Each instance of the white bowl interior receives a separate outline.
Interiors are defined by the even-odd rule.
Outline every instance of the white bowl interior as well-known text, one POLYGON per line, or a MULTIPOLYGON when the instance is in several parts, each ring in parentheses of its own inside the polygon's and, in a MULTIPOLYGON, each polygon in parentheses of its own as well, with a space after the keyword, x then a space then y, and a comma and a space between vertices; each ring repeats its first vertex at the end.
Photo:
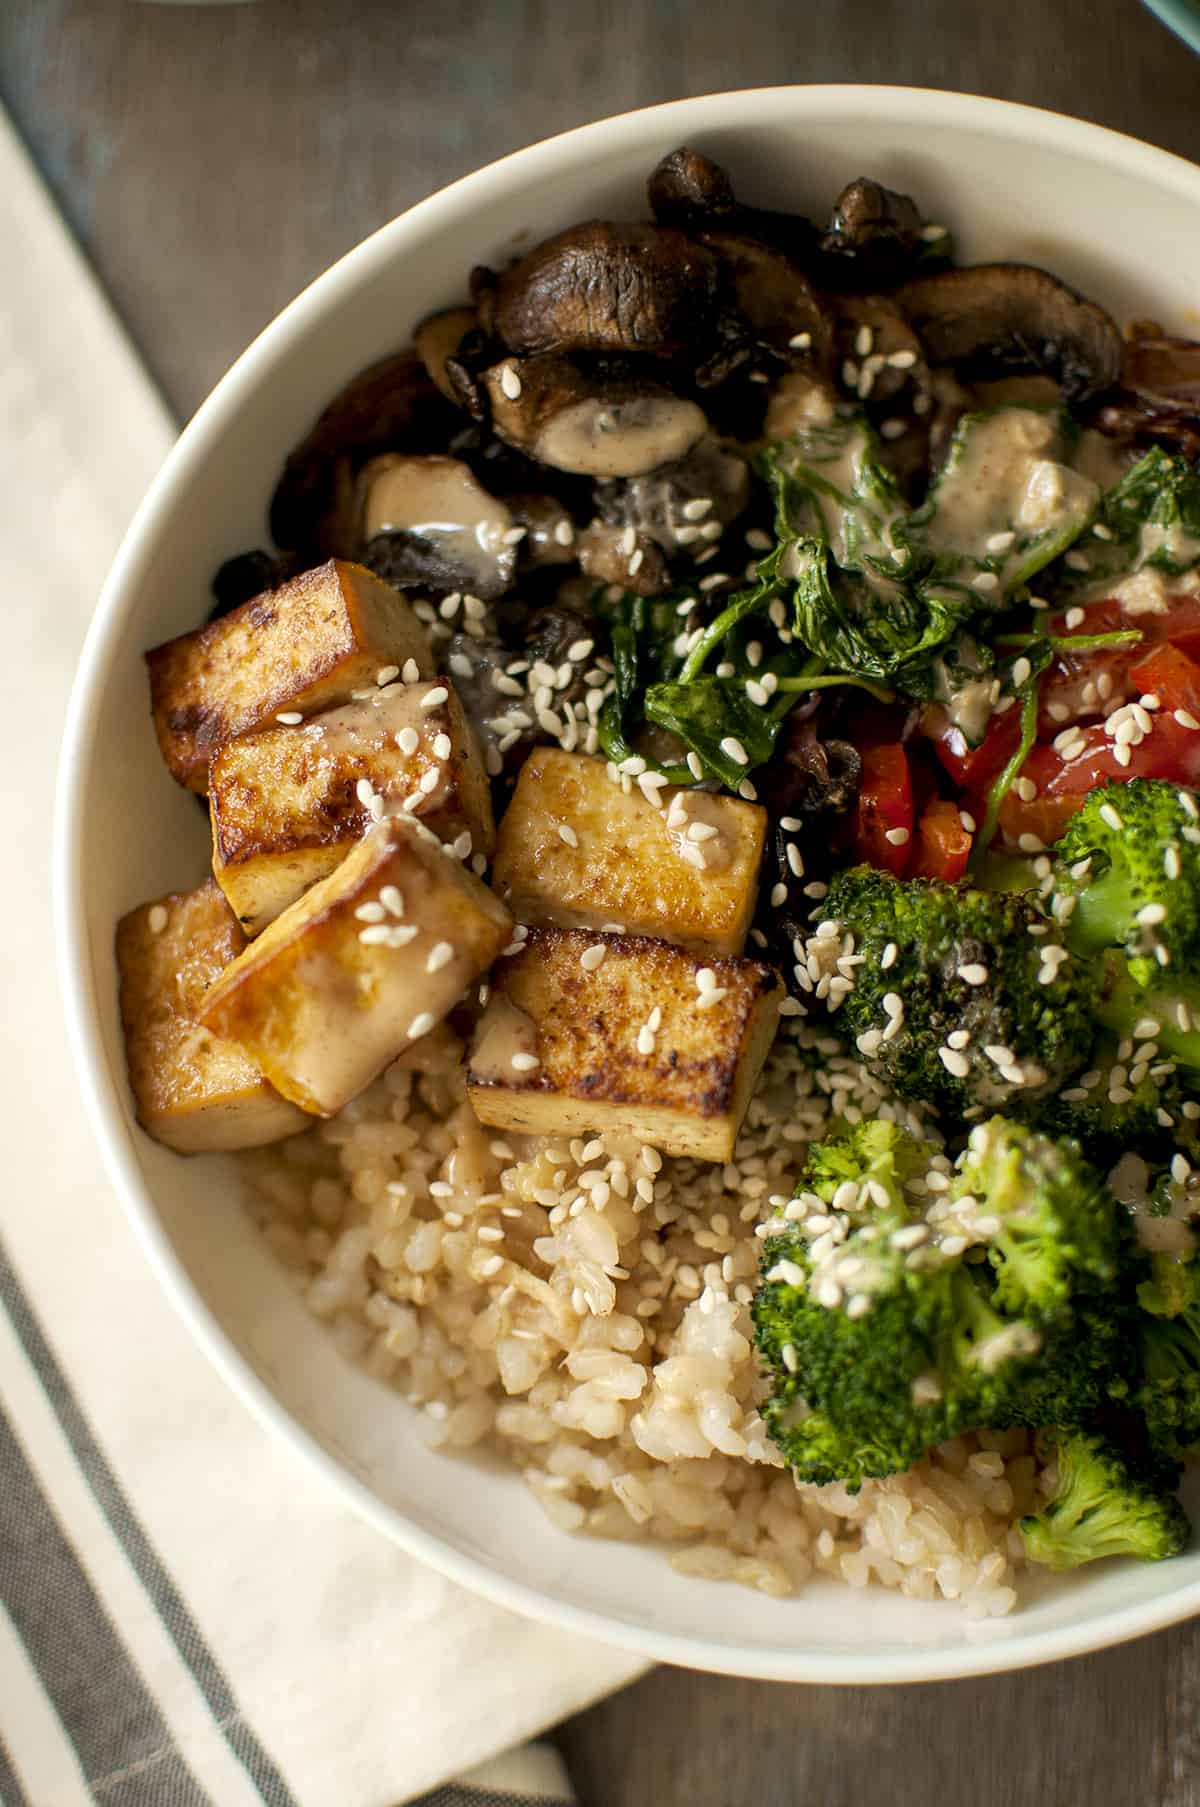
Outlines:
POLYGON ((955 1608, 819 1583, 789 1602, 676 1575, 657 1551, 571 1538, 555 1530, 511 1473, 428 1451, 416 1415, 400 1398, 346 1364, 300 1304, 242 1213, 229 1163, 173 1158, 135 1131, 126 1096, 111 947, 115 917, 142 898, 199 881, 206 867, 207 830, 198 808, 164 774, 149 721, 141 650, 203 618, 212 570, 222 558, 264 540, 265 508, 285 453, 356 370, 402 343, 422 315, 461 296, 468 268, 582 216, 642 216, 644 177, 661 153, 686 140, 728 164, 740 194, 763 203, 824 211, 844 181, 865 171, 918 196, 926 212, 953 227, 965 257, 1040 261, 1124 315, 1151 315, 1184 334, 1196 330, 1200 242, 1180 229, 1182 210, 1200 202, 1200 171, 1104 131, 998 103, 900 89, 781 89, 678 103, 572 133, 470 177, 383 230, 306 293, 242 358, 189 428, 137 520, 116 567, 85 655, 64 762, 58 880, 65 985, 85 1085, 110 1166, 160 1274, 212 1357, 256 1409, 316 1458, 353 1504, 409 1549, 509 1605, 676 1662, 786 1679, 864 1681, 959 1675, 1073 1654, 1170 1622, 1200 1608, 1200 1551, 1160 1566, 1107 1565, 1065 1582, 1044 1581, 1012 1619, 969 1625, 955 1608))

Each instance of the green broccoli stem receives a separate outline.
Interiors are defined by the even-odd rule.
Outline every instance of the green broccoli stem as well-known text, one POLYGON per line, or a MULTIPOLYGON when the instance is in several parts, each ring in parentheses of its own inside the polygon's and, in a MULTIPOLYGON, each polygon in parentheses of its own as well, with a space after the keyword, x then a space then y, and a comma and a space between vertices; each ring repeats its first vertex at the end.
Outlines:
POLYGON ((1036 740, 1040 692, 1040 682, 1032 681, 1023 702, 1021 717, 1021 736, 1017 747, 988 790, 984 818, 979 830, 972 853, 973 860, 981 858, 994 838, 1002 805, 1009 791, 1019 775, 1036 740))

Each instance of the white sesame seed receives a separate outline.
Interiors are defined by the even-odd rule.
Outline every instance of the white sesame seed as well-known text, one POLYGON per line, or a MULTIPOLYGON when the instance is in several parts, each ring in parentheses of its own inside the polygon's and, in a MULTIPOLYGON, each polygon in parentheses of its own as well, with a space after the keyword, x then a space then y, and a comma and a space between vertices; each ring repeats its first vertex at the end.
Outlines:
POLYGON ((558 824, 557 829, 558 838, 571 848, 577 848, 579 844, 577 835, 574 829, 568 824, 558 824))
POLYGON ((1012 670, 1012 681, 1014 688, 1020 688, 1028 681, 1032 673, 1032 666, 1028 658, 1022 656, 1015 661, 1012 670))
POLYGON ((418 789, 425 796, 431 795, 440 782, 440 774, 436 768, 430 768, 418 779, 418 789))
POLYGON ((908 827, 898 826, 886 831, 885 838, 891 845, 899 847, 907 844, 911 837, 908 827))
POLYGON ((985 541, 985 550, 990 554, 1003 554, 1011 548, 1015 540, 1015 533, 1012 529, 991 534, 985 541))
POLYGON ((1065 626, 1069 631, 1073 631, 1082 625, 1086 619, 1085 610, 1077 606, 1069 609, 1065 616, 1065 626))
POLYGON ((277 713, 275 720, 282 725, 293 726, 301 724, 304 718, 300 712, 294 711, 286 711, 277 713))
POLYGON ((947 1046, 938 1048, 938 1057, 949 1073, 954 1077, 965 1078, 970 1070, 970 1063, 964 1054, 947 1046))
POLYGON ((730 581, 727 573, 721 572, 713 572, 701 579, 698 587, 702 591, 707 593, 730 581))
POLYGON ((965 809, 960 809, 958 813, 961 826, 967 834, 973 834, 977 826, 975 818, 965 809))
POLYGON ((882 438, 888 441, 893 441, 904 435, 907 430, 908 423, 901 417, 890 417, 883 420, 880 425, 879 431, 882 438))
POLYGON ((886 971, 893 966, 899 954, 898 944, 890 941, 884 948, 880 962, 881 970, 886 971))
POLYGON ((606 957, 607 948, 604 943, 595 943, 584 950, 580 957, 580 964, 586 971, 595 971, 606 957))
POLYGON ((449 942, 439 941, 427 957, 424 970, 429 974, 435 973, 450 962, 454 956, 454 948, 449 942))
POLYGON ((789 868, 793 875, 798 878, 803 877, 804 873, 803 858, 794 842, 787 842, 786 847, 786 857, 789 868))
POLYGON ((1200 729, 1200 721, 1189 711, 1185 709, 1178 709, 1173 712, 1175 721, 1186 729, 1194 731, 1200 729))
POLYGON ((1018 836, 1017 843, 1019 850, 1026 853, 1038 853, 1044 851, 1044 843, 1040 837, 1030 832, 1024 832, 1018 836))
POLYGON ((899 995, 894 992, 890 992, 884 995, 882 1002, 885 1013, 889 1018, 894 1020, 903 1016, 903 1002, 899 995))
POLYGON ((974 986, 980 986, 987 982, 989 975, 988 967, 981 963, 972 963, 963 964, 957 970, 957 975, 964 983, 974 986))
POLYGON ((152 934, 157 935, 161 933, 167 925, 168 919, 168 911, 162 904, 156 904, 150 907, 147 918, 148 927, 152 934))
POLYGON ((810 348, 812 344, 812 336, 810 332, 802 331, 793 335, 789 340, 789 348, 799 350, 805 350, 810 348))
POLYGON ((418 1014, 410 1023, 407 1032, 410 1039, 419 1039, 428 1033, 435 1025, 436 1020, 433 1013, 427 1011, 418 1014))
MULTIPOLYGON (((696 998, 696 1009, 703 1011, 714 1008, 728 996, 728 988, 717 987, 703 992, 696 998)), ((781 1015, 786 1013, 781 1005, 781 1015)))
POLYGON ((520 377, 516 369, 510 362, 502 367, 500 375, 500 386, 504 395, 511 400, 515 400, 519 398, 522 392, 522 385, 520 377))
POLYGON ((743 766, 748 764, 748 756, 741 741, 728 735, 720 741, 720 750, 735 763, 743 766))
POLYGON ((1156 926, 1166 920, 1168 910, 1162 903, 1152 903, 1144 906, 1137 911, 1135 920, 1141 925, 1150 927, 1156 926))
MULTIPOLYGON (((992 594, 1000 589, 1000 579, 993 573, 984 571, 977 574, 971 581, 971 587, 983 594, 992 594)), ((1015 677, 1017 667, 1014 667, 1014 681, 1020 682, 1015 677)), ((1018 667, 1022 661, 1018 661, 1018 667)))
POLYGON ((536 1055, 526 1052, 517 1052, 511 1058, 511 1065, 514 1070, 521 1072, 528 1072, 537 1069, 541 1064, 539 1059, 536 1055))
POLYGON ((636 1044, 638 1053, 644 1056, 652 1055, 655 1051, 655 1037, 653 1033, 647 1026, 643 1025, 639 1030, 636 1044))
POLYGON ((425 711, 439 706, 448 700, 449 692, 445 686, 437 686, 426 693, 421 699, 420 707, 425 711))
POLYGON ((772 887, 769 900, 773 908, 779 908, 787 901, 787 885, 780 881, 772 887))

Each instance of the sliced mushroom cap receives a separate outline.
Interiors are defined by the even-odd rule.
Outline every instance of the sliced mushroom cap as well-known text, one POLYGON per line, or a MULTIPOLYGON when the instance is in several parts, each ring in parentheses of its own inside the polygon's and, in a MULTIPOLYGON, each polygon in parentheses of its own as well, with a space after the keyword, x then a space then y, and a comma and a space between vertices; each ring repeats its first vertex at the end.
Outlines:
POLYGON ((724 307, 735 315, 738 330, 750 341, 751 350, 762 347, 791 363, 802 356, 819 365, 828 357, 831 340, 831 320, 804 272, 783 252, 745 233, 722 229, 700 233, 701 242, 718 257, 721 269, 724 307))
POLYGON ((416 353, 407 349, 363 370, 326 408, 301 444, 290 454, 270 506, 271 535, 279 546, 318 558, 356 556, 360 539, 354 476, 372 455, 391 450, 427 450, 448 444, 461 419, 435 387, 416 353))
POLYGON ((1121 375, 1122 388, 1179 405, 1189 403, 1200 412, 1200 342, 1158 334, 1139 334, 1125 346, 1121 375))
POLYGON ((720 538, 722 530, 742 513, 749 499, 750 477, 746 458, 726 450, 714 434, 706 434, 683 459, 657 468, 644 475, 620 482, 597 484, 595 496, 598 515, 615 528, 632 528, 637 535, 649 538, 671 555, 682 554, 698 557, 720 538))
POLYGON ((430 378, 445 397, 456 405, 462 405, 461 393, 447 369, 447 361, 457 359, 464 340, 478 329, 477 315, 473 307, 455 307, 438 312, 426 318, 416 329, 414 336, 415 347, 430 378))
POLYGON ((517 532, 509 509, 481 487, 466 464, 451 457, 386 454, 369 462, 360 473, 358 484, 363 562, 393 583, 446 592, 461 590, 487 601, 502 595, 512 584, 517 562, 517 532))
POLYGON ((837 296, 834 341, 834 370, 841 385, 856 399, 879 404, 892 402, 905 391, 916 393, 928 386, 928 373, 923 344, 902 311, 890 297, 875 295, 837 296))
POLYGON ((596 518, 580 533, 578 543, 579 565, 584 574, 598 582, 618 585, 621 589, 648 596, 660 594, 667 586, 668 579, 665 559, 659 546, 646 535, 637 533, 632 526, 619 527, 596 518))
POLYGON ((931 364, 951 363, 976 374, 989 367, 1039 370, 1055 378, 1067 400, 1078 403, 1107 389, 1119 378, 1122 342, 1117 328, 1107 312, 1037 267, 1017 264, 987 264, 949 270, 907 283, 894 296, 923 340, 931 364))
POLYGON ((820 249, 833 265, 826 278, 839 287, 889 287, 905 278, 922 246, 920 213, 911 197, 893 190, 862 176, 844 188, 833 209, 820 249))
POLYGON ((504 496, 515 526, 525 529, 518 547, 518 564, 521 570, 572 563, 576 555, 576 528, 572 516, 560 500, 546 493, 518 493, 504 496))
POLYGON ((643 353, 672 359, 701 344, 708 332, 716 295, 717 267, 712 255, 684 234, 667 228, 593 221, 580 224, 542 243, 498 279, 494 325, 503 343, 515 352, 577 351, 643 353))
POLYGON ((703 154, 687 147, 680 147, 663 158, 652 171, 647 184, 648 201, 659 225, 693 227, 702 222, 712 222, 719 216, 730 213, 735 205, 732 185, 726 170, 703 154))
POLYGON ((682 457, 706 432, 707 421, 699 406, 640 374, 613 372, 586 373, 569 359, 548 355, 519 360, 509 359, 482 374, 496 434, 535 459, 559 470, 604 478, 635 476, 682 457))

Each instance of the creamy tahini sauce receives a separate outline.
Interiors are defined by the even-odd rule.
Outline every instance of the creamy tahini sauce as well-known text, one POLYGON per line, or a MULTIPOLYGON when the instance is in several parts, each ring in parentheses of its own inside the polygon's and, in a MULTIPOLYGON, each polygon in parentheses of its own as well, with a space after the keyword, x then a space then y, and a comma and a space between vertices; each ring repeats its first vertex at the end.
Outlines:
POLYGON ((638 476, 683 457, 708 429, 705 415, 695 403, 675 397, 647 396, 614 402, 592 397, 569 405, 553 416, 538 436, 533 447, 533 456, 556 469, 603 478, 638 476))
POLYGON ((1099 580, 1084 591, 1081 600, 1088 601, 1111 598, 1119 602, 1124 613, 1130 616, 1166 614, 1175 599, 1195 593, 1200 587, 1200 572, 1193 568, 1173 573, 1148 562, 1164 553, 1174 564, 1187 565, 1200 561, 1200 540, 1190 535, 1176 522, 1165 528, 1155 523, 1145 523, 1141 529, 1138 548, 1132 570, 1120 580, 1099 580))
POLYGON ((955 462, 941 473, 936 486, 936 507, 927 529, 927 543, 935 552, 958 553, 980 562, 993 558, 986 543, 997 533, 1015 531, 1018 543, 1037 534, 1062 530, 1087 517, 1099 496, 1099 485, 1054 458, 1060 434, 1053 416, 1031 409, 1008 408, 973 422, 956 449, 955 462))
POLYGON ((522 1071, 513 1066, 513 1056, 520 1054, 538 1054, 538 1030, 532 1019, 506 998, 494 997, 489 1003, 477 1027, 469 1064, 471 1078, 486 1083, 513 1085, 528 1083, 538 1070, 522 1071))
POLYGON ((418 457, 388 454, 367 463, 359 479, 362 498, 362 537, 366 541, 383 532, 410 532, 442 549, 447 563, 472 575, 475 584, 485 590, 507 587, 516 562, 516 548, 504 542, 514 523, 508 508, 479 485, 468 467, 461 461, 437 455, 418 457))

